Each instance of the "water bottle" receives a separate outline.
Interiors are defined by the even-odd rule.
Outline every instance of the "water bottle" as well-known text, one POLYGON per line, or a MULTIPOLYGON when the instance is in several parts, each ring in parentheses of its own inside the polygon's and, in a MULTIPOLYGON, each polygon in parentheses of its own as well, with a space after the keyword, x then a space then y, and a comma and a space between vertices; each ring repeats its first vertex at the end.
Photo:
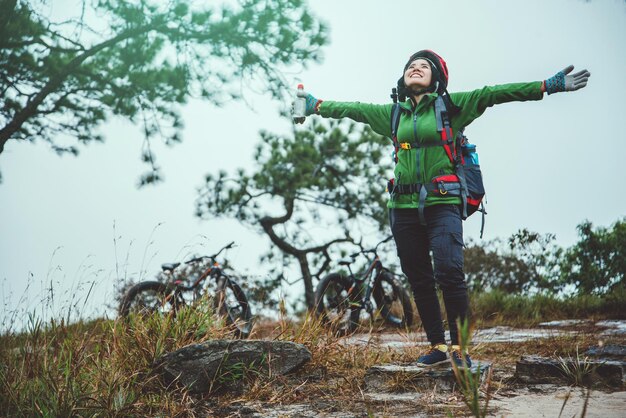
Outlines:
POLYGON ((293 113, 293 119, 294 123, 301 124, 305 121, 306 113, 306 94, 304 90, 303 84, 298 84, 297 88, 296 95, 294 102, 293 113))
POLYGON ((475 165, 479 165, 479 161, 477 152, 476 151, 476 145, 468 143, 464 144, 466 145, 463 145, 464 150, 463 154, 465 155, 466 160, 469 160, 465 163, 467 163, 475 165))

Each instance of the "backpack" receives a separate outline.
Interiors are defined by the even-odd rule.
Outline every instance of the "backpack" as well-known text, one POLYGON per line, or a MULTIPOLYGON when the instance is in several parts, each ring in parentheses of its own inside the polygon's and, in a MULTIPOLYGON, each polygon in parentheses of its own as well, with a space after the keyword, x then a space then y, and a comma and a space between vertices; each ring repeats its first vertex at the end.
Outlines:
POLYGON ((446 101, 440 94, 435 101, 435 112, 437 124, 437 130, 441 135, 441 143, 435 144, 422 145, 415 143, 400 143, 396 137, 402 110, 395 93, 391 95, 394 100, 391 118, 391 130, 394 149, 393 160, 397 164, 399 149, 424 148, 424 147, 443 146, 454 167, 454 174, 448 174, 435 177, 429 184, 398 184, 392 179, 388 182, 387 189, 392 197, 397 194, 405 194, 418 193, 419 199, 419 214, 421 223, 425 225, 425 219, 423 214, 424 206, 427 195, 447 196, 460 196, 462 203, 461 214, 463 221, 476 212, 482 212, 482 218, 480 235, 482 239, 486 212, 483 202, 485 194, 481 171, 475 145, 470 143, 461 129, 453 139, 446 101))

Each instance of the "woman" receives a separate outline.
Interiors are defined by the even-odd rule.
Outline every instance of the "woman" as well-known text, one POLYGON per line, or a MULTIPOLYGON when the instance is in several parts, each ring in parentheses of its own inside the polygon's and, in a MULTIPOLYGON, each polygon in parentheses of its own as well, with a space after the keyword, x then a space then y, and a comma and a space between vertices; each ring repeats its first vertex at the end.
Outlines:
MULTIPOLYGON (((491 86, 468 92, 447 94, 448 71, 445 61, 433 51, 423 50, 412 55, 404 67, 403 75, 398 82, 398 94, 402 110, 397 131, 397 141, 408 145, 396 148, 395 184, 388 204, 391 226, 402 268, 409 281, 423 326, 432 348, 418 358, 417 364, 431 366, 447 361, 449 352, 451 360, 461 367, 464 362, 471 366, 469 353, 461 353, 456 320, 465 321, 469 308, 468 292, 463 269, 462 209, 460 197, 433 193, 422 185, 428 185, 437 176, 455 174, 454 165, 443 146, 439 108, 435 112, 435 103, 444 103, 453 137, 491 106, 512 101, 541 100, 544 94, 577 90, 585 86, 590 74, 586 69, 570 76, 572 65, 547 80, 491 86), (445 336, 436 286, 442 291, 450 332, 451 346, 449 351, 445 336)), ((318 114, 323 117, 338 118, 347 117, 356 121, 367 123, 379 134, 391 137, 392 104, 380 105, 351 102, 321 101, 307 94, 306 115, 318 114)))

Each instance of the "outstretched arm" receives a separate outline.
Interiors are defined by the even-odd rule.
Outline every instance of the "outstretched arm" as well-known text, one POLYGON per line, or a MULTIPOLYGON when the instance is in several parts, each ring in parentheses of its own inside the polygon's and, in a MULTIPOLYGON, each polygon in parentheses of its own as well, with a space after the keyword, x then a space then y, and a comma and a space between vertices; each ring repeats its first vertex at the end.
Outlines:
POLYGON ((546 92, 550 94, 558 92, 573 91, 586 87, 590 74, 586 69, 570 75, 575 66, 570 65, 552 77, 541 82, 517 83, 489 86, 469 92, 455 93, 451 94, 452 101, 461 107, 461 112, 453 121, 457 129, 468 125, 475 119, 484 113, 487 108, 495 105, 514 101, 541 100, 546 92))
POLYGON ((568 75, 574 70, 574 65, 570 65, 542 83, 542 91, 548 93, 548 95, 559 92, 564 92, 575 91, 585 87, 591 74, 585 69, 574 74, 568 75))
POLYGON ((305 97, 306 101, 305 116, 316 114, 326 118, 336 118, 334 119, 348 118, 357 122, 366 123, 378 134, 389 137, 391 134, 390 122, 391 114, 391 104, 384 105, 355 102, 348 102, 326 101, 318 99, 309 93, 303 93, 301 97, 305 97))

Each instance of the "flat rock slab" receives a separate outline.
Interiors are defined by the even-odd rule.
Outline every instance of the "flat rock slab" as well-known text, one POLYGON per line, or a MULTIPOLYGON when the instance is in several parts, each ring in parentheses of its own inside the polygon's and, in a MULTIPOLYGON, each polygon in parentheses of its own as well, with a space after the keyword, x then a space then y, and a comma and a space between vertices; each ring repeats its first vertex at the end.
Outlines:
POLYGON ((540 323, 539 326, 553 328, 576 328, 592 326, 605 329, 599 335, 622 335, 626 334, 626 320, 604 320, 595 322, 587 319, 571 319, 569 320, 564 320, 545 322, 540 323))
POLYGON ((539 328, 529 329, 516 328, 505 326, 497 326, 490 328, 477 330, 473 335, 471 341, 474 343, 503 343, 532 341, 541 338, 553 338, 561 336, 577 335, 575 331, 558 329, 543 329, 539 328))
MULTIPOLYGON (((541 338, 554 338, 564 336, 574 336, 578 335, 590 326, 603 329, 599 335, 621 335, 626 334, 626 320, 609 320, 596 322, 589 320, 566 320, 562 321, 554 321, 541 323, 542 328, 516 328, 505 326, 500 326, 484 329, 479 329, 474 332, 471 339, 472 343, 504 343, 532 341, 541 338)), ((364 345, 378 347, 386 347, 396 350, 401 350, 421 344, 430 347, 423 332, 407 332, 397 333, 356 333, 341 339, 345 345, 364 345)), ((450 338, 447 331, 445 337, 450 338)))
POLYGON ((621 335, 626 334, 626 320, 603 320, 605 321, 600 321, 595 324, 596 326, 608 328, 601 335, 621 335))
POLYGON ((604 346, 595 346, 588 349, 585 353, 585 355, 594 357, 599 358, 626 361, 626 345, 606 345, 604 346))
MULTIPOLYGON (((577 335, 577 331, 572 330, 535 328, 537 329, 521 329, 504 326, 498 326, 492 328, 476 330, 473 334, 471 340, 474 343, 485 343, 520 342, 531 341, 540 338, 553 338, 561 336, 570 336, 577 335)), ((384 333, 380 334, 360 333, 351 335, 342 339, 343 343, 347 345, 363 345, 379 347, 386 347, 397 350, 403 350, 409 347, 414 347, 421 344, 428 347, 430 346, 427 341, 425 335, 421 332, 413 332, 411 333, 384 333)), ((449 335, 446 331, 447 338, 449 339, 449 335)))
POLYGON ((608 393, 600 391, 591 391, 591 395, 587 399, 587 393, 581 388, 559 387, 555 386, 553 390, 531 393, 524 393, 511 397, 494 396, 489 403, 490 409, 494 408, 495 412, 489 414, 488 417, 527 418, 535 418, 548 417, 552 418, 563 417, 580 417, 584 415, 587 418, 624 418, 626 408, 626 391, 608 393), (586 409, 586 414, 581 413, 586 409))
POLYGON ((571 327, 583 325, 588 325, 594 323, 590 320, 584 319, 570 319, 566 320, 558 320, 546 322, 539 323, 538 325, 544 327, 571 327))
POLYGON ((245 378, 251 376, 260 374, 273 375, 282 375, 294 371, 311 359, 311 352, 301 344, 283 341, 247 340, 214 340, 198 344, 189 345, 171 353, 162 356, 157 362, 158 369, 167 383, 177 382, 185 386, 193 393, 203 393, 220 389, 235 389, 240 388, 245 378))
MULTIPOLYGON (((413 365, 401 365, 388 364, 373 366, 367 370, 365 378, 365 385, 368 392, 405 392, 423 390, 431 390, 437 388, 444 390, 453 390, 458 384, 453 369, 449 364, 431 367, 425 367, 413 365)), ((486 372, 491 368, 491 362, 481 362, 475 361, 471 368, 471 372, 475 375, 480 373, 480 378, 481 384, 485 381, 486 372)))
POLYGON ((515 377, 525 383, 533 383, 572 384, 576 383, 598 387, 607 387, 615 389, 622 389, 626 383, 626 362, 617 360, 580 358, 562 358, 556 359, 537 356, 523 356, 516 364, 515 377))

